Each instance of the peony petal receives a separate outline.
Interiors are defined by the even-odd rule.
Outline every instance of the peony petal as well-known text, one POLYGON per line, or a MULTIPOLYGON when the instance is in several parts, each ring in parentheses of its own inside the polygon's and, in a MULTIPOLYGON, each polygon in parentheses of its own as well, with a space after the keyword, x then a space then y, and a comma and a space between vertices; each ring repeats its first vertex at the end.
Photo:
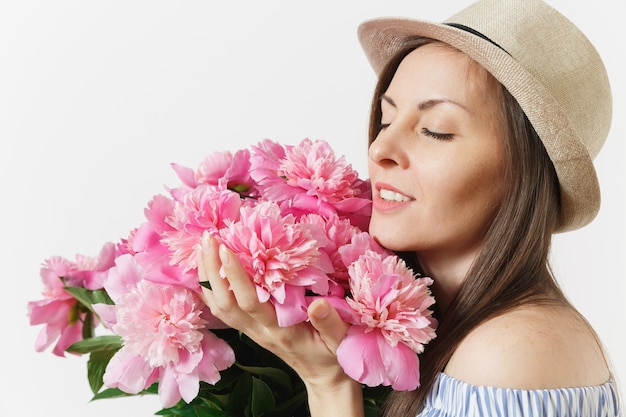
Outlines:
POLYGON ((113 266, 115 261, 116 253, 116 245, 110 242, 106 242, 103 246, 97 258, 97 264, 94 269, 98 271, 102 271, 107 270, 113 266))
POLYGON ((177 379, 178 374, 170 367, 168 366, 162 369, 159 376, 158 394, 161 404, 164 408, 170 408, 177 404, 180 400, 181 396, 177 379))
POLYGON ((394 348, 389 344, 383 336, 377 337, 378 347, 386 374, 391 386, 395 390, 399 391, 408 390, 406 391, 415 390, 419 385, 419 380, 420 376, 419 369, 419 356, 403 343, 398 343, 394 348))
POLYGON ((315 267, 305 267, 292 279, 288 282, 293 286, 310 286, 312 291, 320 295, 324 295, 328 293, 329 287, 329 278, 323 271, 315 267))
POLYGON ((174 365, 174 370, 179 374, 187 374, 193 372, 197 367, 201 361, 203 357, 202 350, 196 350, 195 352, 191 352, 187 349, 179 349, 178 351, 179 359, 178 363, 174 365))
POLYGON ((35 301, 28 303, 30 324, 33 325, 43 324, 57 322, 62 322, 67 323, 70 309, 76 305, 76 301, 66 292, 67 299, 63 300, 58 298, 35 301))
POLYGON ((351 242, 345 245, 341 246, 338 250, 345 265, 348 266, 354 262, 362 255, 370 250, 385 256, 391 255, 392 253, 381 246, 366 232, 356 233, 352 238, 351 242))
POLYGON ((118 303, 128 292, 132 288, 142 279, 144 273, 142 268, 136 261, 133 255, 129 254, 125 254, 118 257, 115 261, 115 267, 111 268, 107 279, 105 283, 105 288, 108 294, 114 302, 118 303))
POLYGON ((284 285, 286 294, 284 303, 274 303, 277 318, 279 326, 284 327, 304 322, 308 319, 307 311, 307 306, 305 298, 305 291, 303 287, 298 287, 286 284, 288 285, 284 285))
POLYGON ((337 350, 337 357, 338 361, 348 376, 362 383, 371 387, 382 385, 389 385, 386 373, 378 347, 378 335, 376 331, 365 332, 366 327, 362 326, 352 326, 348 331, 344 339, 340 344, 337 350))
POLYGON ((342 212, 352 213, 357 212, 362 212, 366 215, 371 213, 371 206, 372 202, 370 199, 366 198, 352 197, 354 198, 348 198, 336 202, 335 205, 338 210, 342 212))
POLYGON ((113 357, 107 366, 103 379, 106 386, 114 388, 118 388, 123 391, 130 394, 137 394, 147 387, 147 383, 152 372, 152 368, 146 360, 139 356, 131 354, 123 347, 113 357))
POLYGON ((197 184, 195 172, 190 168, 174 163, 172 163, 171 166, 178 176, 182 183, 192 188, 196 188, 197 184))
POLYGON ((267 302, 270 298, 270 293, 266 290, 260 286, 255 286, 255 287, 258 299, 260 303, 267 302))
POLYGON ((235 355, 233 350, 229 344, 211 332, 205 332, 202 344, 203 356, 201 361, 198 366, 199 377, 201 380, 211 384, 217 383, 221 378, 219 371, 227 369, 235 363, 235 355))
POLYGON ((68 325, 64 327, 58 340, 52 352, 54 354, 58 356, 64 356, 65 351, 73 344, 83 339, 82 335, 83 325, 82 321, 78 320, 73 324, 68 325))
POLYGON ((395 390, 415 390, 419 385, 419 358, 410 348, 401 343, 394 347, 390 345, 378 330, 367 331, 365 326, 352 326, 337 350, 337 359, 347 375, 360 382, 371 387, 382 385, 390 385, 395 390))
POLYGON ((159 233, 155 230, 151 223, 145 222, 136 229, 132 237, 131 248, 134 252, 143 252, 147 250, 160 245, 160 241, 161 237, 159 233))
POLYGON ((38 334, 35 343, 35 350, 38 352, 42 352, 47 348, 60 336, 62 329, 60 325, 54 325, 50 324, 43 327, 38 334))
POLYGON ((195 368, 192 372, 188 373, 177 373, 175 379, 178 386, 178 391, 180 395, 185 402, 189 403, 198 395, 199 391, 199 381, 198 372, 195 368))
POLYGON ((111 305, 99 303, 100 304, 93 304, 92 306, 94 310, 99 317, 104 326, 110 329, 117 323, 116 310, 116 305, 111 305))

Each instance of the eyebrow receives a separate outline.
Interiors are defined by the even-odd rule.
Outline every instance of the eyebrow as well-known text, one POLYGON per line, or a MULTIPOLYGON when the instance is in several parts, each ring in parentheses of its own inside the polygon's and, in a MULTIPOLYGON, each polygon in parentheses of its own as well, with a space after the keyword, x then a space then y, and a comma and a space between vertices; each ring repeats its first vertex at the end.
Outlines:
MULTIPOLYGON (((418 103, 417 107, 419 111, 427 110, 436 106, 437 105, 446 103, 454 105, 461 108, 469 113, 471 111, 466 107, 460 103, 456 101, 448 99, 429 99, 418 103)), ((394 101, 390 97, 386 95, 381 95, 381 102, 383 101, 387 102, 394 107, 397 107, 394 101)))

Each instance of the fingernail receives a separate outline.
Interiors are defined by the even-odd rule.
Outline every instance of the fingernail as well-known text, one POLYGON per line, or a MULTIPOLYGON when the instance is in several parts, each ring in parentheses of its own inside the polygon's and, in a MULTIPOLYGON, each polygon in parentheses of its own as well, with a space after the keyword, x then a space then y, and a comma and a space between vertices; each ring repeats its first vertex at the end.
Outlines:
POLYGON ((203 248, 210 247, 212 241, 211 236, 208 232, 209 231, 204 231, 201 239, 202 245, 203 248))
POLYGON ((319 319, 323 319, 327 317, 329 313, 329 309, 328 304, 324 301, 320 302, 317 302, 315 307, 312 312, 315 317, 319 319))
POLYGON ((219 249, 219 253, 220 259, 223 265, 229 265, 230 263, 230 258, 227 247, 223 244, 220 244, 219 249))

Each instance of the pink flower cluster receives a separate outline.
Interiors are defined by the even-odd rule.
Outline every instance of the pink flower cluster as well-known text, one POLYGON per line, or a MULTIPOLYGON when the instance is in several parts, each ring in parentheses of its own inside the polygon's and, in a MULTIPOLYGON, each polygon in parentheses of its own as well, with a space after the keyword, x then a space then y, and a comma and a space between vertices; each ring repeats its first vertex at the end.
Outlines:
POLYGON ((417 354, 422 353, 426 344, 435 337, 435 330, 437 323, 429 309, 435 302, 429 290, 433 280, 427 277, 416 277, 400 258, 374 244, 367 245, 355 239, 356 243, 342 248, 341 252, 345 262, 350 264, 349 270, 351 295, 336 302, 336 306, 344 319, 352 325, 337 351, 338 360, 349 376, 369 386, 388 385, 397 390, 415 390, 419 385, 419 360, 417 354), (359 361, 353 358, 358 351, 359 361))
POLYGON ((307 321, 307 307, 314 297, 327 297, 339 310, 345 320, 353 325, 338 351, 339 361, 349 375, 367 385, 390 385, 395 389, 413 389, 419 385, 418 354, 433 336, 436 324, 428 308, 435 302, 429 290, 430 278, 417 278, 398 257, 376 244, 367 233, 371 204, 369 182, 361 180, 343 157, 337 158, 327 142, 305 139, 295 146, 284 146, 269 140, 236 152, 216 152, 206 157, 196 170, 172 164, 182 184, 152 198, 145 210, 146 220, 117 244, 106 244, 98 259, 79 258, 74 262, 55 257, 46 261, 41 273, 45 288, 43 300, 29 303, 31 323, 45 325, 35 347, 42 351, 57 340, 54 353, 60 355, 82 336, 81 313, 76 300, 64 287, 69 286, 104 290, 113 302, 92 305, 104 326, 123 340, 123 346, 111 359, 104 375, 104 384, 135 395, 156 382, 163 407, 171 407, 182 399, 188 403, 198 395, 200 381, 216 384, 221 372, 235 363, 234 351, 210 330, 223 327, 202 301, 197 274, 196 249, 207 232, 235 252, 255 285, 259 301, 273 303, 280 325, 287 326, 307 321))
POLYGON ((65 290, 65 286, 79 287, 89 289, 96 289, 101 288, 110 268, 114 265, 116 253, 115 244, 107 243, 103 247, 98 257, 93 258, 81 255, 77 255, 74 261, 56 256, 45 261, 40 271, 44 287, 42 300, 28 302, 28 307, 31 325, 43 325, 35 344, 36 351, 43 351, 54 343, 53 354, 60 356, 64 356, 66 349, 71 345, 82 338, 83 330, 83 323, 86 313, 79 308, 79 304, 75 297, 65 290))

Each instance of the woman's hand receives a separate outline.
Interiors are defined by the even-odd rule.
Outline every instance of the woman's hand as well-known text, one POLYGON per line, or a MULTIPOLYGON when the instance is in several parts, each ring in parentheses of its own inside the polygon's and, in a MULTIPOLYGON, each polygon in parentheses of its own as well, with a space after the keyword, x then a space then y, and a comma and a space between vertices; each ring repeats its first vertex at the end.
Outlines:
POLYGON ((261 346, 267 349, 282 359, 297 372, 304 382, 307 388, 312 415, 362 415, 362 397, 360 384, 348 377, 338 363, 336 356, 336 350, 348 330, 349 325, 341 320, 336 310, 327 301, 320 299, 313 302, 308 309, 310 321, 287 327, 280 327, 272 304, 259 302, 255 288, 248 275, 236 256, 223 245, 219 245, 214 238, 205 233, 201 248, 197 251, 199 280, 210 282, 211 290, 203 287, 204 299, 214 315, 230 327, 240 330, 261 346), (346 400, 345 406, 339 407, 341 401, 338 396, 346 400), (220 277, 220 268, 223 268, 224 278, 220 277), (349 409, 355 407, 355 412, 351 414, 349 409))

